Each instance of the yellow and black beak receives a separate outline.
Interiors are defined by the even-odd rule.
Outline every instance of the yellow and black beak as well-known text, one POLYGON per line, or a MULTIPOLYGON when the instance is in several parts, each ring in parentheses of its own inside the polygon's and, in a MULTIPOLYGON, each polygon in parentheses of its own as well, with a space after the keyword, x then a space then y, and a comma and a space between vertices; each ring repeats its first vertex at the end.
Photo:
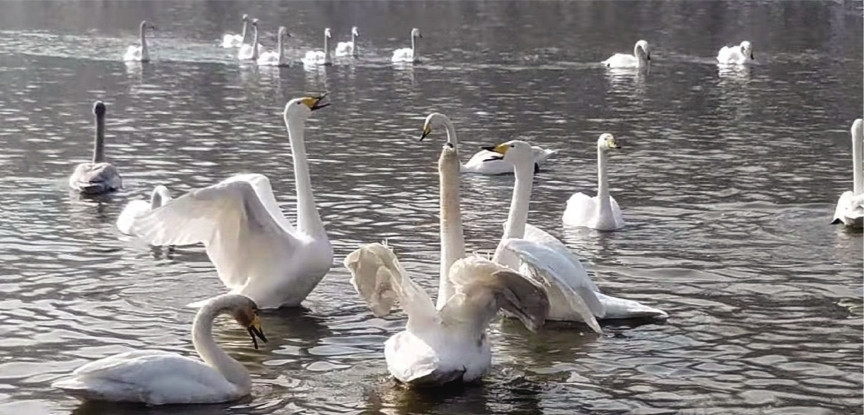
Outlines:
POLYGON ((499 144, 501 145, 493 146, 481 147, 481 149, 500 154, 492 158, 489 160, 502 159, 509 148, 512 148, 506 144, 499 144))
POLYGON ((258 350, 258 344, 257 339, 259 339, 264 343, 268 342, 266 338, 261 327, 260 319, 257 314, 253 319, 252 323, 247 329, 253 341, 254 348, 258 350))
POLYGON ((322 103, 326 96, 326 94, 316 97, 306 97, 301 100, 311 111, 314 111, 326 107, 330 105, 329 103, 322 103))
POLYGON ((432 129, 430 125, 426 124, 427 125, 424 125, 422 133, 420 139, 419 137, 419 141, 423 141, 432 131, 432 129))

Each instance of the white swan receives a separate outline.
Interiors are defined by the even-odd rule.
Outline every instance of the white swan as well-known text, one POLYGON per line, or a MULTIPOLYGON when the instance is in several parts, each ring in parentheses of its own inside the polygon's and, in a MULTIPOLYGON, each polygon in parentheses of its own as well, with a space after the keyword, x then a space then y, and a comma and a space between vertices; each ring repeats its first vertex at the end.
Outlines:
POLYGON ((651 59, 649 46, 647 41, 643 40, 639 40, 635 45, 633 55, 617 53, 606 60, 602 62, 607 68, 640 68, 646 66, 651 59))
POLYGON ((755 59, 753 53, 752 44, 748 41, 743 41, 739 46, 725 46, 721 48, 717 55, 717 59, 720 64, 732 64, 741 65, 755 59))
POLYGON ((333 251, 316 207, 312 190, 304 138, 305 122, 312 112, 328 105, 322 103, 323 96, 292 99, 285 107, 284 116, 292 151, 297 197, 297 228, 284 216, 277 203, 267 177, 259 174, 242 174, 231 177, 217 184, 191 192, 137 220, 132 231, 152 245, 160 246, 202 243, 220 278, 231 291, 249 297, 264 309, 298 306, 317 285, 332 265, 333 251))
POLYGON ((94 104, 93 111, 95 118, 96 130, 92 162, 79 164, 69 178, 69 186, 80 193, 89 194, 101 194, 111 192, 122 188, 122 179, 117 170, 112 164, 105 161, 104 150, 104 131, 106 106, 100 100, 94 104))
POLYGON ((439 160, 441 208, 442 270, 440 276, 437 309, 428 295, 412 281, 393 253, 385 244, 366 244, 347 256, 344 263, 352 275, 351 283, 377 316, 387 316, 397 301, 408 316, 407 328, 386 340, 384 353, 389 372, 398 380, 411 386, 425 387, 442 385, 454 381, 471 382, 483 376, 491 367, 491 348, 486 333, 489 324, 501 308, 517 317, 532 331, 543 325, 549 306, 548 299, 542 289, 520 275, 488 260, 474 256, 465 259, 459 203, 459 166, 455 148, 448 142, 439 160))
POLYGON ((180 404, 206 404, 232 401, 249 395, 251 390, 251 377, 243 365, 225 353, 215 342, 212 335, 212 323, 218 315, 229 314, 250 333, 255 348, 258 348, 257 339, 266 342, 261 326, 256 303, 241 295, 227 294, 210 299, 199 309, 192 326, 192 340, 196 351, 202 360, 185 357, 175 353, 156 350, 140 350, 118 354, 83 365, 74 371, 72 377, 54 382, 52 386, 82 400, 145 403, 151 405, 180 404))
POLYGON ((172 199, 170 192, 165 186, 159 185, 154 188, 149 202, 144 200, 134 200, 128 203, 118 217, 116 224, 119 231, 124 234, 129 235, 134 235, 132 228, 137 219, 166 204, 172 199))
POLYGON ((586 227, 604 231, 610 231, 622 228, 625 224, 619 205, 609 193, 609 189, 607 173, 608 151, 621 148, 616 142, 612 134, 604 133, 599 138, 597 142, 597 156, 598 186, 597 195, 592 198, 581 192, 573 194, 568 201, 562 219, 564 224, 574 226, 586 227))
POLYGON ((141 21, 139 28, 139 45, 132 45, 128 47, 123 59, 126 61, 131 61, 150 62, 148 47, 145 36, 145 31, 148 27, 152 30, 156 30, 155 26, 149 24, 145 21, 141 21))
POLYGON ((325 28, 324 35, 324 47, 323 51, 320 50, 308 51, 302 60, 303 64, 312 66, 317 65, 332 65, 331 53, 329 49, 329 39, 331 39, 331 32, 329 28, 325 28))
MULTIPOLYGON (((460 164, 460 168, 461 172, 484 174, 488 175, 513 174, 513 165, 502 160, 499 154, 486 150, 481 150, 473 155, 467 164, 460 164)), ((447 141, 458 147, 458 141, 454 126, 447 116, 440 113, 431 113, 426 119, 421 137, 421 141, 435 129, 443 127, 447 133, 447 141)), ((540 170, 540 164, 558 151, 545 149, 538 146, 533 146, 535 166, 535 173, 540 170)))
MULTIPOLYGON (((222 48, 231 48, 240 47, 246 43, 247 35, 247 26, 249 18, 248 14, 243 14, 242 19, 242 30, 241 34, 225 34, 223 37, 222 48)), ((263 48, 263 45, 258 44, 259 48, 263 48)))
POLYGON ((253 32, 253 39, 251 44, 242 44, 238 52, 238 60, 250 60, 257 61, 262 48, 258 42, 258 19, 253 19, 251 23, 253 32), (257 45, 259 47, 253 47, 253 45, 257 45))
POLYGON ((339 42, 336 48, 335 53, 337 57, 345 57, 349 56, 358 57, 358 49, 356 43, 356 38, 359 37, 359 33, 357 27, 353 25, 351 32, 351 42, 339 42))
POLYGON ((411 32, 411 47, 398 49, 394 51, 391 59, 393 63, 400 62, 415 63, 420 62, 419 55, 416 51, 415 45, 415 39, 422 38, 422 36, 419 29, 413 28, 411 32))
POLYGON ((270 51, 262 53, 256 62, 260 66, 289 66, 284 53, 284 43, 291 35, 284 26, 280 26, 278 33, 278 42, 277 51, 270 51))
POLYGON ((550 301, 550 312, 547 319, 555 321, 583 321, 597 332, 601 331, 596 320, 626 319, 639 318, 664 319, 669 316, 664 311, 643 305, 635 301, 612 297, 601 293, 577 258, 557 239, 536 227, 527 224, 527 218, 533 179, 532 156, 531 146, 526 142, 515 140, 490 148, 505 160, 514 164, 515 185, 504 233, 492 260, 512 269, 520 269, 523 275, 530 275, 543 283, 550 301))
POLYGON ((864 141, 864 123, 860 118, 855 120, 851 129, 852 140, 853 166, 853 190, 842 193, 838 201, 832 224, 838 224, 842 223, 847 227, 861 228, 864 221, 864 164, 864 141))

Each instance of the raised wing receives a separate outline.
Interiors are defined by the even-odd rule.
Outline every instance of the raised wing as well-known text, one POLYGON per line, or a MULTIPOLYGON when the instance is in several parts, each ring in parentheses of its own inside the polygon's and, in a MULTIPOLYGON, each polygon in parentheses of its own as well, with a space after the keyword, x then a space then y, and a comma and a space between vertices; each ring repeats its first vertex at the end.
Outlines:
POLYGON ((600 290, 589 276, 587 272, 577 257, 561 241, 545 231, 530 224, 526 224, 523 239, 545 246, 554 251, 571 262, 576 271, 578 276, 585 275, 584 280, 577 283, 577 285, 586 285, 596 292, 600 292, 600 290))

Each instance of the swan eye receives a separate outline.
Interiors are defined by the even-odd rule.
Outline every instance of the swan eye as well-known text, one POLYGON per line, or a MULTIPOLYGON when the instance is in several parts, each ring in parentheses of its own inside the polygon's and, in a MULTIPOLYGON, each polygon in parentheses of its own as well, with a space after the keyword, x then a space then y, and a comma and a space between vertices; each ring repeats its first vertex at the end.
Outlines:
POLYGON ((515 148, 515 144, 510 144, 510 148, 515 148))

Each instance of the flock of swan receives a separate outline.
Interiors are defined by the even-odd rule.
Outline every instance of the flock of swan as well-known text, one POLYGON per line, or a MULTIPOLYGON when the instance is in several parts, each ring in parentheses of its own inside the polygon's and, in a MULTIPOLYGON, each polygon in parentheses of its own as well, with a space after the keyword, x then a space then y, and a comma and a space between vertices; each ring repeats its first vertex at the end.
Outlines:
MULTIPOLYGON (((435 302, 411 277, 387 242, 362 244, 341 261, 351 275, 351 284, 376 316, 385 316, 398 307, 408 316, 404 329, 384 343, 384 358, 392 377, 409 386, 426 387, 477 380, 490 370, 492 354, 487 329, 499 314, 518 320, 533 332, 549 321, 579 322, 600 333, 600 321, 619 319, 666 320, 668 313, 640 302, 604 294, 586 270, 579 258, 554 236, 527 222, 534 176, 541 162, 554 153, 520 140, 509 141, 478 151, 467 164, 460 163, 457 130, 445 114, 432 113, 424 120, 420 141, 443 131, 445 142, 439 160, 440 264, 435 302), (491 258, 466 253, 460 201, 461 173, 503 174, 513 172, 514 183, 510 207, 502 235, 491 258)), ((335 255, 315 202, 305 146, 305 122, 314 112, 328 106, 322 95, 290 99, 282 112, 292 152, 297 205, 295 221, 287 218, 278 205, 268 178, 260 174, 240 174, 173 199, 165 186, 155 187, 150 200, 131 201, 117 218, 118 230, 157 246, 203 245, 228 293, 195 304, 199 309, 192 326, 192 341, 200 360, 162 351, 143 350, 124 353, 85 364, 52 385, 80 399, 163 404, 199 404, 231 401, 251 394, 250 372, 219 348, 212 336, 212 324, 217 315, 230 314, 249 334, 255 347, 266 341, 258 310, 299 306, 330 270, 335 255)), ((618 230, 626 226, 620 207, 609 191, 607 169, 609 153, 621 148, 612 134, 602 133, 596 141, 598 179, 596 196, 576 193, 568 201, 561 218, 565 224, 607 231, 618 230)), ((68 180, 71 188, 83 194, 104 194, 123 188, 117 167, 105 161, 105 105, 98 101, 93 108, 96 129, 92 162, 79 164, 68 180)), ((864 215, 864 122, 859 118, 852 125, 854 189, 841 195, 833 222, 861 228, 864 215)), ((257 56, 259 60, 272 55, 260 54, 255 20, 251 20, 253 42, 246 44, 248 16, 243 17, 243 35, 225 35, 222 46, 239 48, 239 55, 257 56)), ((608 67, 641 66, 651 59, 648 42, 638 41, 633 55, 617 54, 604 62, 608 67)), ((717 58, 738 65, 754 57, 747 41, 738 46, 722 48, 717 58)), ((325 51, 310 51, 305 60, 328 62, 330 30, 325 30, 325 51)), ((151 25, 141 22, 141 46, 128 52, 142 60, 149 57, 143 31, 151 25)), ((420 33, 415 28, 412 32, 412 48, 394 51, 394 57, 416 59, 414 40, 420 33)), ((356 54, 357 28, 353 28, 351 45, 337 47, 338 52, 356 54)), ((290 35, 280 27, 279 41, 290 35)), ((284 62, 281 49, 273 59, 284 62)))

